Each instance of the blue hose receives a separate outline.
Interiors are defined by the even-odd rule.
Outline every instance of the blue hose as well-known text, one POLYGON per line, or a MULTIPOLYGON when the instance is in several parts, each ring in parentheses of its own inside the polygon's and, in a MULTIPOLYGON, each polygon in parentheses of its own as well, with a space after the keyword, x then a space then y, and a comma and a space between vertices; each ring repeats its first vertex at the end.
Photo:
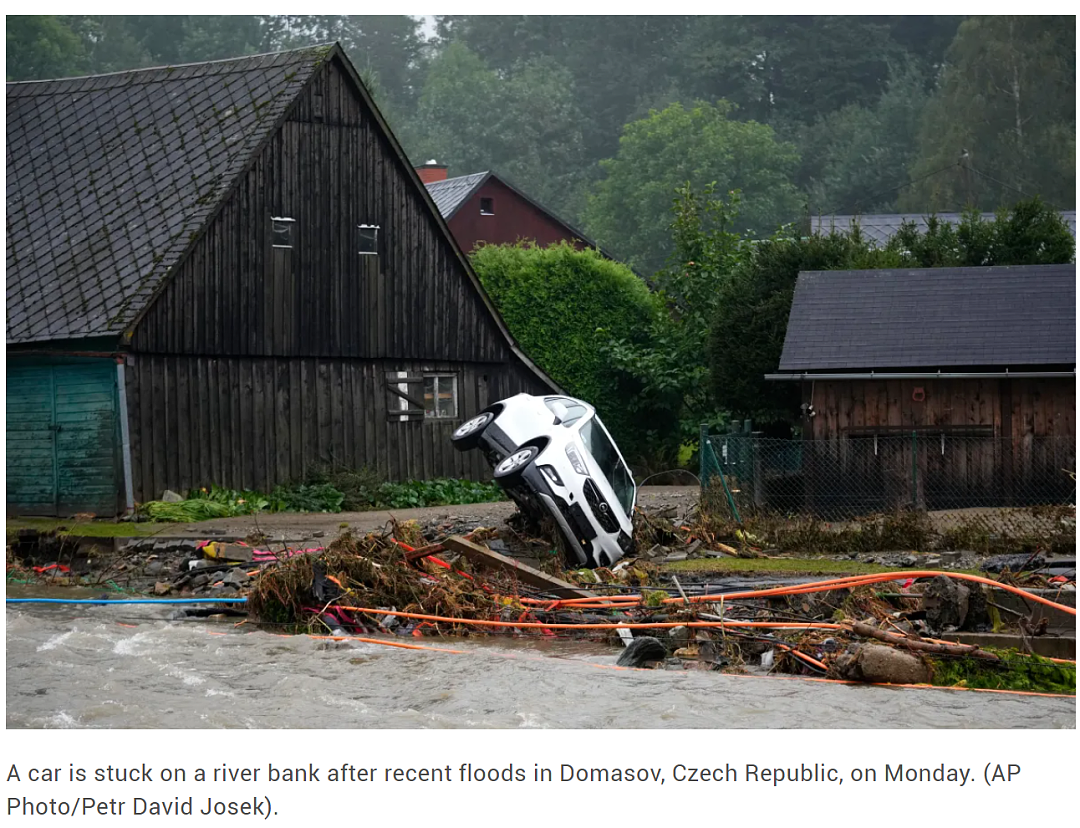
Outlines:
POLYGON ((221 603, 246 603, 248 599, 243 597, 235 598, 196 598, 174 599, 84 599, 32 598, 6 598, 7 604, 25 604, 29 603, 44 604, 92 604, 96 605, 109 604, 190 604, 221 603))

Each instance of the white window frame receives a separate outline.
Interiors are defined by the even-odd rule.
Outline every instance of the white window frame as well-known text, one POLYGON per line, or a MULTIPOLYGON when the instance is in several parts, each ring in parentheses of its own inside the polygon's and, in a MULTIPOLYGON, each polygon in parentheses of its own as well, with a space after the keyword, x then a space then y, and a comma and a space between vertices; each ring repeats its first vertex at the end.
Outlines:
POLYGON ((293 231, 296 221, 294 218, 286 217, 277 217, 271 216, 271 233, 272 247, 275 249, 294 249, 293 238, 293 231), (289 232, 290 243, 287 245, 273 243, 274 235, 277 230, 275 223, 287 223, 289 232))
MULTIPOLYGON (((357 226, 358 230, 374 230, 374 238, 373 240, 375 249, 370 251, 360 250, 357 251, 359 255, 378 255, 379 234, 380 226, 371 224, 361 224, 357 226)), ((359 241, 363 237, 358 235, 358 249, 360 246, 359 241)))
MULTIPOLYGON (((425 372, 421 375, 426 379, 435 379, 435 385, 432 410, 425 409, 424 420, 454 420, 458 418, 460 407, 458 392, 459 388, 458 377, 457 373, 437 372, 425 372), (444 381, 449 381, 451 397, 453 404, 453 411, 449 414, 438 414, 438 399, 440 387, 444 381)), ((408 400, 399 397, 398 404, 401 411, 411 410, 408 400)), ((398 388, 403 394, 408 392, 407 383, 398 383, 398 388)), ((424 393, 423 387, 420 395, 424 393)), ((404 376, 403 372, 399 375, 404 376)))

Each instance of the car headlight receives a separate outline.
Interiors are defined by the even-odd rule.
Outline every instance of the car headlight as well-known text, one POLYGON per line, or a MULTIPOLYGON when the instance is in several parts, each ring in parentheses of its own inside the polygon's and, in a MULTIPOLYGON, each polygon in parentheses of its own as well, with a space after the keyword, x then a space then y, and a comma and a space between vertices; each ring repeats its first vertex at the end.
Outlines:
POLYGON ((572 445, 566 447, 566 454, 574 470, 579 474, 587 476, 588 472, 581 456, 574 446, 572 445))

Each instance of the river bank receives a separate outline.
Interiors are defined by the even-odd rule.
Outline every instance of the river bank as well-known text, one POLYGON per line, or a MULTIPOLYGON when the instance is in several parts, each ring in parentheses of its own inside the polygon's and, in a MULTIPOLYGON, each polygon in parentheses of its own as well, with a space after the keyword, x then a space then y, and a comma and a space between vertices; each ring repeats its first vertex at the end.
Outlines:
POLYGON ((453 639, 424 642, 460 653, 400 650, 358 642, 338 642, 235 628, 231 622, 175 623, 165 607, 91 608, 24 606, 7 609, 7 726, 15 728, 455 728, 543 728, 1075 728, 1075 700, 935 689, 916 690, 823 683, 805 679, 732 676, 716 673, 613 669, 618 652, 602 644, 585 642, 453 639))

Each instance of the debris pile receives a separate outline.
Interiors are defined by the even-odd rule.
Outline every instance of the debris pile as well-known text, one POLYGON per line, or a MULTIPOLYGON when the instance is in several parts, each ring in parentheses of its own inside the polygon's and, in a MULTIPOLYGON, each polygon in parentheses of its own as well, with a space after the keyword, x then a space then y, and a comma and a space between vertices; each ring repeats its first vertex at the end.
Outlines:
MULTIPOLYGON (((667 510, 638 514, 635 529, 638 553, 604 569, 567 571, 561 565, 551 537, 534 537, 535 528, 513 523, 499 530, 463 525, 457 520, 393 523, 382 531, 355 537, 347 531, 329 542, 311 539, 303 546, 256 537, 233 543, 222 538, 162 547, 143 544, 144 558, 127 557, 125 564, 144 578, 144 591, 182 597, 246 597, 249 621, 287 631, 349 636, 505 635, 602 640, 622 648, 622 666, 806 675, 853 681, 910 684, 931 683, 1058 692, 1075 682, 1075 663, 1034 657, 1040 642, 1075 623, 1075 578, 1030 571, 1042 562, 1029 555, 1001 561, 995 577, 930 569, 847 576, 818 581, 790 577, 764 589, 760 578, 743 584, 715 583, 665 566, 696 555, 765 556, 771 553, 749 531, 721 540, 702 522, 667 510), (1023 653, 960 637, 993 635, 1006 630, 1019 631, 1023 653)), ((9 581, 14 566, 9 546, 9 581)))

